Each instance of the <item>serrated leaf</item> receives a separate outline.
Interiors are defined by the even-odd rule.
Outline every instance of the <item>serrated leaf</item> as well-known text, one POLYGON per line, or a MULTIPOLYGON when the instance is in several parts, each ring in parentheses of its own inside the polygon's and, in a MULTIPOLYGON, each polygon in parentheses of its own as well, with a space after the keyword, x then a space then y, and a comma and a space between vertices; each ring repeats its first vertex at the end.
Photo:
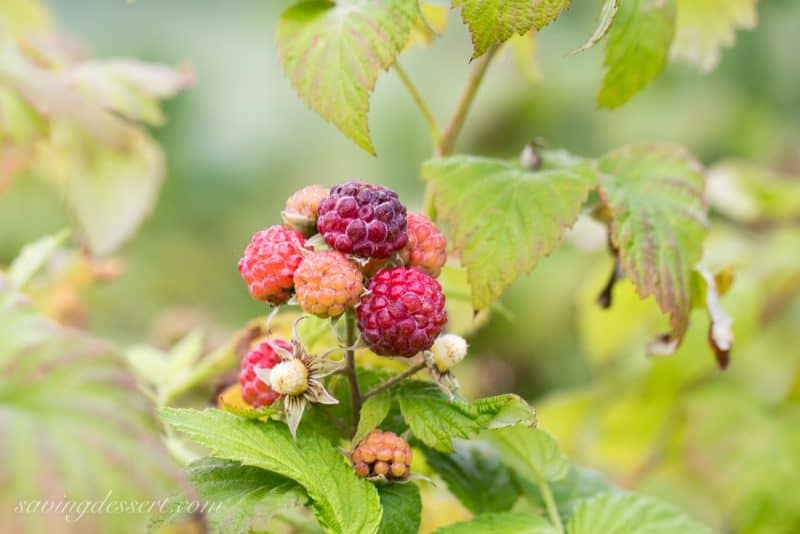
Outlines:
POLYGON ((643 299, 653 294, 662 311, 671 315, 671 341, 679 343, 687 329, 691 305, 691 269, 700 258, 706 231, 706 207, 703 200, 704 178, 702 167, 684 148, 670 145, 632 145, 614 151, 602 157, 597 164, 601 173, 600 192, 604 202, 612 212, 611 235, 612 241, 619 253, 624 270, 643 299))
POLYGON ((40 239, 33 243, 26 245, 12 263, 9 268, 8 273, 8 280, 16 289, 23 289, 38 271, 41 270, 67 238, 71 232, 67 228, 57 233, 40 239))
MULTIPOLYGON (((475 309, 485 308, 521 274, 532 270, 540 258, 550 253, 561 240, 563 230, 576 222, 581 207, 596 179, 594 171, 581 162, 535 171, 527 171, 514 164, 495 159, 467 156, 428 160, 423 166, 422 177, 429 182, 438 216, 449 229, 450 242, 467 270, 475 309)), ((544 156, 546 163, 551 154, 547 152, 544 156)))
POLYGON ((548 434, 542 430, 521 425, 491 431, 486 434, 488 439, 499 451, 504 462, 521 476, 527 478, 535 483, 541 480, 548 481, 556 481, 565 477, 569 471, 571 465, 565 454, 560 450, 557 442, 548 434))
POLYGON ((454 451, 451 455, 427 448, 422 449, 427 463, 445 482, 448 488, 466 508, 476 515, 510 510, 520 494, 519 489, 512 478, 510 471, 501 461, 496 451, 481 441, 453 440, 454 451))
POLYGON ((362 405, 357 430, 351 442, 357 444, 386 418, 391 408, 392 401, 390 396, 386 391, 367 399, 362 405))
POLYGON ((208 507, 205 514, 215 532, 245 533, 255 529, 257 524, 288 508, 300 506, 308 499, 302 486, 290 479, 256 467, 243 466, 237 462, 213 458, 206 458, 196 461, 188 467, 189 478, 208 507))
POLYGON ((570 55, 578 54, 591 48, 604 38, 610 29, 616 17, 619 7, 619 0, 606 0, 601 10, 598 25, 592 35, 581 46, 570 52, 570 55))
POLYGON ((379 2, 368 0, 340 0, 335 3, 323 0, 309 0, 290 7, 280 17, 277 34, 281 63, 296 92, 305 103, 335 125, 348 137, 371 154, 375 153, 370 137, 368 123, 369 97, 381 72, 391 67, 397 55, 406 46, 411 29, 420 14, 416 0, 387 0, 379 2))
MULTIPOLYGON (((0 273, 0 399, 0 433, 3 437, 0 470, 3 490, 0 494, 0 509, 11 510, 21 502, 68 499, 72 502, 100 502, 112 491, 114 500, 134 502, 160 499, 184 486, 183 477, 157 436, 157 430, 149 402, 138 390, 121 357, 107 344, 49 321, 35 311, 27 298, 15 292, 6 278, 0 273)), ((15 532, 57 532, 75 529, 76 514, 10 513, 4 519, 3 529, 15 532)), ((144 515, 106 513, 84 515, 79 526, 87 531, 116 532, 122 529, 141 530, 148 517, 144 515)))
POLYGON ((383 510, 383 516, 379 533, 384 534, 418 534, 420 525, 422 504, 418 486, 412 482, 402 484, 385 484, 378 486, 378 490, 383 510))
POLYGON ((454 524, 437 530, 435 534, 495 534, 503 532, 518 534, 557 534, 557 530, 547 521, 543 518, 535 515, 517 512, 505 512, 480 515, 469 521, 454 524))
POLYGON ((616 19, 609 32, 606 46, 604 63, 606 71, 597 100, 600 107, 614 108, 623 104, 658 76, 666 64, 669 51, 675 32, 675 0, 627 0, 621 3, 616 19))
POLYGON ((518 424, 535 425, 535 415, 533 408, 517 395, 509 394, 485 398, 469 402, 461 401, 450 401, 434 383, 420 381, 408 381, 397 387, 397 394, 400 410, 415 437, 430 447, 443 452, 453 452, 452 439, 457 438, 468 438, 485 429, 498 428, 518 424))
POLYGON ((735 41, 735 33, 737 29, 753 30, 757 23, 757 0, 677 0, 677 14, 675 38, 670 53, 671 57, 684 60, 695 65, 703 72, 710 72, 718 64, 722 47, 731 47, 735 41))
POLYGON ((378 531, 381 519, 381 508, 377 492, 372 484, 357 477, 349 464, 339 451, 319 434, 300 432, 295 443, 285 424, 277 421, 262 421, 246 419, 218 410, 197 410, 166 408, 161 415, 163 420, 177 430, 186 434, 194 441, 210 449, 212 456, 239 462, 244 465, 259 467, 294 480, 304 487, 313 503, 314 510, 321 525, 330 532, 371 533, 378 531))
POLYGON ((622 495, 604 494, 579 503, 576 507, 567 527, 568 534, 627 534, 633 532, 646 532, 650 534, 708 534, 710 530, 687 516, 673 506, 652 497, 633 495, 622 495))
POLYGON ((471 34, 474 49, 472 60, 484 54, 490 47, 504 42, 514 35, 522 35, 527 33, 532 29, 540 30, 557 19, 561 12, 569 7, 570 0, 453 0, 453 8, 461 8, 462 21, 467 25, 471 34))

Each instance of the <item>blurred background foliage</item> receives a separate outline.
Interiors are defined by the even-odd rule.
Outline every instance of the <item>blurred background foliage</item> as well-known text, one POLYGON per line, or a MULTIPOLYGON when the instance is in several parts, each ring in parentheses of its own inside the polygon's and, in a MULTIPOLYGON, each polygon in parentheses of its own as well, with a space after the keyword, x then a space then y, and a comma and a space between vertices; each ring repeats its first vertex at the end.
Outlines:
MULTIPOLYGON (((652 301, 642 302, 625 280, 615 288, 613 308, 603 311, 594 302, 612 267, 603 235, 589 220, 581 222, 567 243, 508 291, 501 306, 470 339, 473 352, 459 376, 468 396, 513 391, 534 401, 542 427, 553 433, 575 461, 600 470, 620 485, 667 498, 721 530, 743 532, 798 532, 800 523, 800 443, 800 167, 800 68, 795 49, 800 2, 774 0, 759 4, 759 25, 755 32, 738 32, 735 47, 724 50, 719 67, 707 76, 676 62, 641 94, 615 112, 596 110, 595 97, 602 73, 600 48, 566 58, 593 30, 601 2, 577 2, 556 23, 536 36, 534 53, 520 61, 508 51, 492 67, 458 149, 486 155, 513 156, 533 137, 586 156, 595 156, 625 143, 663 140, 684 144, 712 169, 709 188, 713 224, 703 264, 713 271, 732 266, 736 281, 722 303, 734 318, 735 343, 730 369, 719 372, 706 341, 708 325, 704 310, 695 311, 689 335, 675 356, 647 360, 644 347, 667 324, 652 301)), ((42 301, 45 312, 122 345, 149 343, 165 349, 197 327, 206 328, 209 347, 265 310, 244 292, 235 264, 253 231, 278 222, 276 215, 291 192, 308 183, 334 184, 352 176, 392 186, 416 210, 423 200, 418 165, 431 154, 426 127, 395 75, 380 78, 371 106, 370 122, 378 158, 370 157, 302 104, 282 75, 274 44, 275 19, 290 2, 117 2, 53 0, 49 3, 62 28, 83 40, 96 57, 124 56, 173 65, 188 60, 196 71, 197 87, 164 105, 168 123, 153 132, 167 154, 167 177, 153 214, 118 256, 90 262, 72 259, 42 301)), ((60 198, 36 175, 20 175, 0 198, 0 264, 8 264, 24 244, 70 224, 60 198)), ((454 11, 446 34, 430 48, 413 48, 400 59, 441 121, 448 116, 469 71, 470 42, 454 11)), ((425 526, 438 524, 429 513, 425 526)), ((453 497, 441 496, 455 510, 453 497)))

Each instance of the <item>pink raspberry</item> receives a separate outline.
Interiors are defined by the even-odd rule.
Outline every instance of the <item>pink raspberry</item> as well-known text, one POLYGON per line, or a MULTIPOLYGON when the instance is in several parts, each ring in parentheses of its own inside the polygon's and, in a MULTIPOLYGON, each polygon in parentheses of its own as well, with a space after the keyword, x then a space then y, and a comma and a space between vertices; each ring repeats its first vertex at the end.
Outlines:
POLYGON ((408 240, 406 229, 406 208, 400 202, 395 192, 382 186, 369 184, 358 181, 351 181, 332 188, 330 194, 320 205, 318 214, 317 227, 329 246, 343 253, 366 258, 387 258, 405 246, 408 240))
POLYGON ((293 277, 295 271, 303 259, 302 250, 306 247, 304 238, 299 232, 276 225, 255 233, 238 264, 239 271, 248 286, 250 293, 255 299, 267 301, 276 305, 283 304, 290 298, 293 287, 293 277))
POLYGON ((353 262, 340 252, 331 250, 326 250, 313 253, 304 259, 294 274, 294 278, 298 303, 304 311, 323 318, 340 316, 347 309, 356 305, 363 289, 363 278, 362 274, 353 262))
POLYGON ((445 298, 440 285, 435 279, 413 267, 396 267, 380 271, 368 284, 369 293, 362 298, 360 305, 357 309, 358 325, 363 337, 373 352, 383 355, 411 357, 419 352, 430 348, 446 323, 445 298))
POLYGON ((424 215, 413 213, 407 213, 407 230, 409 238, 407 245, 400 252, 400 256, 406 266, 412 266, 435 278, 439 276, 441 269, 447 260, 447 243, 446 239, 429 218, 424 215))
MULTIPOLYGON (((258 378, 255 372, 255 368, 262 368, 271 369, 281 362, 281 358, 267 342, 263 342, 248 353, 246 357, 242 359, 239 379, 242 397, 248 404, 256 408, 272 405, 281 395, 271 389, 267 384, 258 378)), ((272 342, 287 350, 292 351, 291 343, 279 339, 272 342)))

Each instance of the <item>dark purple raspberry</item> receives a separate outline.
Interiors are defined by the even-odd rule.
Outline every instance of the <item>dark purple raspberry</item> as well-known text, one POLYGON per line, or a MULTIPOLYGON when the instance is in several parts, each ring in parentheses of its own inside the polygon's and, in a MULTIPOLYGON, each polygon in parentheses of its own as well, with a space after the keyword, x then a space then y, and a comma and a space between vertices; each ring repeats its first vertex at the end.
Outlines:
POLYGON ((406 208, 400 202, 395 192, 382 186, 369 184, 358 181, 349 181, 331 189, 329 196, 320 204, 317 223, 317 227, 328 245, 340 252, 366 258, 388 258, 394 252, 403 248, 408 243, 406 215, 406 208))
POLYGON ((382 355, 410 357, 431 347, 447 321, 447 315, 445 309, 445 297, 438 282, 426 274, 413 267, 396 267, 380 271, 368 284, 369 293, 363 297, 357 309, 358 325, 363 337, 373 352, 382 355))

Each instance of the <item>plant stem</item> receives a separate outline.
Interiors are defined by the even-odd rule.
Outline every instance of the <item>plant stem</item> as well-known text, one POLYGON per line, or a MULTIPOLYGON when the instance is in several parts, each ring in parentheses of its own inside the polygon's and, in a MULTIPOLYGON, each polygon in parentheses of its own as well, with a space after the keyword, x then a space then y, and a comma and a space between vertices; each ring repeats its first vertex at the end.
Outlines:
POLYGON ((476 95, 477 91, 492 60, 498 49, 498 46, 493 46, 480 58, 475 63, 469 79, 454 114, 444 132, 435 154, 437 156, 445 156, 451 153, 465 121, 467 115, 476 95))
POLYGON ((558 533, 563 534, 564 532, 564 528, 554 500, 550 487, 546 480, 540 477, 537 481, 538 486, 545 502, 549 518, 558 533))
POLYGON ((425 362, 423 361, 410 367, 401 373, 391 378, 367 392, 362 398, 365 400, 386 390, 390 387, 406 378, 411 376, 425 367, 425 362))
POLYGON ((410 94, 416 105, 426 121, 429 127, 430 133, 434 146, 437 147, 441 144, 441 133, 436 121, 430 109, 417 88, 411 80, 407 73, 398 62, 395 62, 393 67, 398 76, 410 94))
MULTIPOLYGON (((346 365, 345 372, 349 379, 353 412, 353 416, 354 426, 357 427, 359 422, 362 400, 357 377, 355 363, 355 350, 351 348, 345 350, 346 365)), ((355 344, 356 334, 355 316, 353 310, 347 310, 345 318, 345 328, 346 346, 351 347, 355 344)))

